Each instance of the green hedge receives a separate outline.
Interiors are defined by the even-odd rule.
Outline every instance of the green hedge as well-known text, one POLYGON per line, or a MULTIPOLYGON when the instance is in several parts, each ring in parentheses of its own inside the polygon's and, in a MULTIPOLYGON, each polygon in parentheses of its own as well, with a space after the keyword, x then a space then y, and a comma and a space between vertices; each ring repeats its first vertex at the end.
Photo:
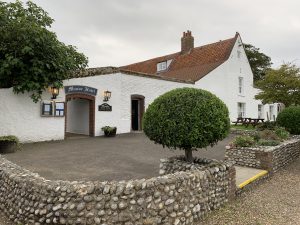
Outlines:
POLYGON ((216 144, 220 140, 224 139, 228 134, 230 127, 230 123, 228 110, 225 104, 217 97, 208 91, 192 88, 180 88, 168 92, 154 100, 154 101, 148 108, 144 115, 143 122, 143 128, 145 133, 149 138, 157 143, 161 144, 165 147, 184 149, 201 148, 216 144))
POLYGON ((286 108, 282 111, 279 114, 277 118, 277 124, 285 128, 292 134, 296 135, 300 135, 300 106, 292 106, 287 108, 286 108))

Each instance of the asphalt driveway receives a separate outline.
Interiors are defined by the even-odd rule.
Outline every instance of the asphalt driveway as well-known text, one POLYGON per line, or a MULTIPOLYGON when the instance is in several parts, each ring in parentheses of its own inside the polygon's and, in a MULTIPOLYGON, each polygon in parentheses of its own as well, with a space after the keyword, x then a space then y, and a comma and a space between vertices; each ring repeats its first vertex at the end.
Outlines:
MULTIPOLYGON (((155 144, 151 141, 141 132, 136 134, 129 134, 119 135, 113 138, 98 137, 90 138, 90 137, 58 141, 28 144, 24 144, 21 151, 15 153, 4 155, 7 159, 34 172, 36 172, 47 179, 58 180, 93 180, 121 180, 145 178, 149 178, 158 175, 159 165, 159 159, 175 155, 184 154, 184 152, 179 150, 173 151, 155 144)), ((232 140, 233 136, 231 135, 212 148, 204 149, 194 152, 194 155, 207 158, 211 158, 223 160, 225 152, 225 146, 232 140)))

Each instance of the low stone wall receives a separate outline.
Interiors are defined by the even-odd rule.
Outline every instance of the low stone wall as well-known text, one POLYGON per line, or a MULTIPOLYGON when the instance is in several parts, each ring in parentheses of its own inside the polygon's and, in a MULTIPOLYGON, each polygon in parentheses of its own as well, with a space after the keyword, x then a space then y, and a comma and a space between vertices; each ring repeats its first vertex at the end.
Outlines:
POLYGON ((290 163, 296 159, 300 156, 300 138, 294 138, 289 140, 277 146, 268 147, 264 146, 248 148, 236 148, 226 149, 225 160, 234 161, 236 165, 246 166, 255 168, 268 170, 270 172, 275 172, 282 167, 283 167, 290 163))
MULTIPOLYGON (((175 172, 177 167, 173 168, 174 173, 148 179, 113 182, 75 182, 46 180, 38 175, 14 164, 0 156, 0 209, 16 224, 97 224, 108 225, 113 224, 132 225, 161 224, 168 225, 193 224, 193 221, 198 219, 211 210, 219 207, 233 197, 235 192, 235 168, 229 163, 210 162, 208 169, 193 168, 185 172, 175 172)), ((168 166, 168 159, 162 162, 168 166)))

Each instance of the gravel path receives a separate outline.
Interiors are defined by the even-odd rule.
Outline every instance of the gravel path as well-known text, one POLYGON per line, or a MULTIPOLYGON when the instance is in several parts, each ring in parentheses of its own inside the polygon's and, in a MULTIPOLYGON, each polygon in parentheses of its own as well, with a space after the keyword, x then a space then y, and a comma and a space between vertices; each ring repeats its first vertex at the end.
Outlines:
POLYGON ((300 225, 300 158, 297 161, 285 169, 277 173, 270 179, 260 185, 250 192, 243 193, 243 196, 219 210, 212 213, 201 223, 198 225, 268 225, 300 225))
MULTIPOLYGON (((300 158, 297 161, 285 169, 275 174, 273 177, 257 187, 253 190, 245 193, 235 201, 220 209, 212 213, 202 222, 198 225, 300 225, 300 158)), ((2 216, 0 211, 0 225, 13 225, 12 223, 8 223, 6 219, 2 216)))

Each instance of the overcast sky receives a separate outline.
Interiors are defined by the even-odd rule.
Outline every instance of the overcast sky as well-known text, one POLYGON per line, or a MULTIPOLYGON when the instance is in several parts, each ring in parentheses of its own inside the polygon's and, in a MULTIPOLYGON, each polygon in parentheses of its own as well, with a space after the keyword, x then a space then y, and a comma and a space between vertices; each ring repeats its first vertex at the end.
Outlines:
POLYGON ((183 31, 191 30, 195 39, 195 46, 201 45, 233 37, 236 31, 240 33, 244 43, 250 43, 272 58, 275 66, 279 65, 283 62, 293 61, 300 66, 300 0, 295 0, 32 0, 46 10, 55 21, 51 29, 57 33, 60 40, 68 44, 74 45, 89 58, 89 67, 114 66, 119 66, 144 60, 154 57, 176 52, 180 50, 180 40, 183 31))

